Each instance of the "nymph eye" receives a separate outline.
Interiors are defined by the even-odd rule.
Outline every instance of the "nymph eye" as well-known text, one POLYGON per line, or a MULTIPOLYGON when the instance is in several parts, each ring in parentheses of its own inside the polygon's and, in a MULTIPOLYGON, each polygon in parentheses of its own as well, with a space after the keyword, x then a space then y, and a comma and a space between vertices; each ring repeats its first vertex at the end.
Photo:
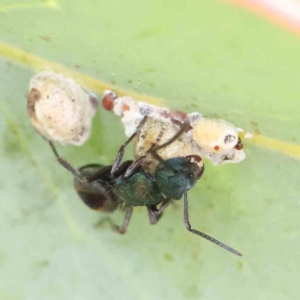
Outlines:
POLYGON ((236 140, 236 137, 232 135, 226 135, 224 141, 225 144, 230 143, 236 140))
POLYGON ((194 178, 194 174, 190 173, 192 174, 189 174, 190 179, 191 178, 194 178))

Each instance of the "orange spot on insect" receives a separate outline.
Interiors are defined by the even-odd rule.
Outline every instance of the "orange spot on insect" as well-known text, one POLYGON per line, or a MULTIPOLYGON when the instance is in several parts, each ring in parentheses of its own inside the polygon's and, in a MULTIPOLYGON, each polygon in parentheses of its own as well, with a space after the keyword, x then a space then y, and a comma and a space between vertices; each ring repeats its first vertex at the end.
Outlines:
POLYGON ((130 109, 129 105, 125 104, 123 104, 122 109, 123 107, 123 111, 129 111, 130 109))
POLYGON ((215 151, 217 151, 221 148, 220 147, 216 145, 214 148, 215 151))

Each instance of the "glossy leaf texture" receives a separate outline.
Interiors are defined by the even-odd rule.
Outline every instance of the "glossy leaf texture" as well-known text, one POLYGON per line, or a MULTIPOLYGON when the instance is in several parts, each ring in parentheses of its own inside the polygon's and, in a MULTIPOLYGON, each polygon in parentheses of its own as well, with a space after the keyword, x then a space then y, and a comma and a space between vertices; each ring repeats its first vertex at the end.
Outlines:
MULTIPOLYGON (((205 300, 224 299, 297 299, 299 293, 300 241, 299 108, 299 96, 300 42, 299 38, 244 10, 219 1, 166 0, 90 1, 53 0, 49 1, 19 1, 1 0, 0 5, 0 164, 1 171, 0 192, 0 279, 0 299, 28 299, 201 299, 205 300), (26 110, 26 94, 30 78, 38 70, 51 66, 54 61, 74 73, 88 75, 96 81, 84 80, 88 87, 99 92, 109 84, 127 91, 152 96, 152 101, 188 112, 197 111, 209 116, 223 118, 256 135, 253 140, 245 140, 246 160, 239 164, 214 167, 207 161, 205 173, 199 183, 189 193, 191 222, 194 227, 207 233, 242 252, 244 256, 239 258, 186 231, 183 222, 183 202, 169 208, 156 226, 149 225, 145 208, 136 209, 127 234, 123 236, 114 233, 105 215, 89 210, 78 198, 72 186, 72 177, 57 164, 47 144, 31 127, 26 110), (17 55, 14 49, 20 49, 24 55, 17 55)), ((92 138, 82 147, 68 146, 58 147, 60 153, 77 167, 89 163, 111 164, 119 147, 125 140, 124 131, 119 118, 101 108, 94 121, 92 138)), ((114 223, 121 223, 123 216, 122 211, 109 216, 114 223)))

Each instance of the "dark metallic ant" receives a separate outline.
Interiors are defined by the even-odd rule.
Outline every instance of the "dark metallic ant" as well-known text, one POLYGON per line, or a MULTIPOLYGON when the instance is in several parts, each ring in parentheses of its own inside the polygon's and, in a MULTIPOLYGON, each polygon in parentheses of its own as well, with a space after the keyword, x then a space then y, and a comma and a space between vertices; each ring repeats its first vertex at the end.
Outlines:
MULTIPOLYGON (((97 164, 92 164, 84 166, 76 170, 69 163, 59 156, 53 144, 49 142, 52 149, 59 162, 74 175, 74 183, 76 191, 85 204, 93 209, 108 212, 112 212, 121 206, 126 210, 125 219, 119 229, 119 233, 125 233, 130 221, 134 206, 147 206, 149 219, 151 224, 156 224, 164 210, 175 200, 180 200, 184 195, 184 223, 187 230, 204 238, 216 244, 230 252, 241 257, 242 254, 232 248, 213 238, 197 230, 191 228, 189 221, 188 210, 188 202, 187 191, 193 187, 204 171, 204 167, 200 168, 194 161, 201 162, 201 157, 194 155, 183 157, 179 157, 163 160, 159 156, 156 151, 171 144, 176 139, 185 131, 188 124, 184 124, 181 129, 171 140, 164 144, 158 146, 155 144, 148 150, 146 154, 135 161, 126 161, 121 163, 124 154, 125 148, 132 140, 135 137, 136 133, 132 135, 120 149, 113 165, 104 167, 97 164), (141 167, 142 162, 146 155, 151 155, 159 161, 153 176, 141 167)), ((145 123, 146 117, 145 117, 137 130, 145 123)))

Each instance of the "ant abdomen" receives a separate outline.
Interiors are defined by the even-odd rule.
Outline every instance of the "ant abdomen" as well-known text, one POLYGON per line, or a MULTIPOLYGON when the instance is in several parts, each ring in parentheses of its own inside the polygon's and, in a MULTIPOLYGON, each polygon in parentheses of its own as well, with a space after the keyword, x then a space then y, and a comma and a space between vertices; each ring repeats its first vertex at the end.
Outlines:
MULTIPOLYGON (((112 212, 117 209, 118 204, 112 193, 110 193, 110 188, 107 182, 100 179, 89 182, 83 182, 75 177, 74 180, 74 185, 75 189, 82 200, 86 205, 92 209, 105 212, 112 212)), ((78 170, 83 177, 88 177, 94 174, 104 167, 96 163, 95 164, 87 165, 80 168, 78 170)))

